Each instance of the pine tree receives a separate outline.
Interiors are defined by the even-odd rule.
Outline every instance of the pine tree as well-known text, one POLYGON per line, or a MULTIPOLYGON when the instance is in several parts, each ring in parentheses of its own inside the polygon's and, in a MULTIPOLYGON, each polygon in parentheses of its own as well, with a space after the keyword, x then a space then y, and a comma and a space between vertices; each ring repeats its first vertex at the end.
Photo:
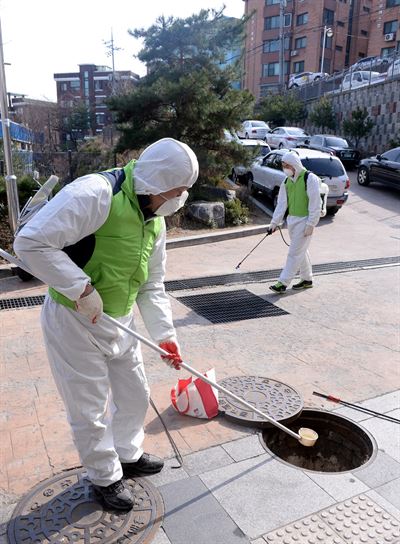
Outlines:
POLYGON ((254 99, 248 91, 239 91, 232 88, 232 82, 240 79, 240 62, 225 64, 227 51, 234 49, 235 44, 240 42, 246 20, 231 19, 223 16, 223 11, 202 10, 197 14, 185 19, 160 17, 151 28, 131 30, 132 37, 144 39, 144 45, 137 57, 147 65, 148 75, 141 79, 131 94, 112 98, 109 103, 111 109, 115 111, 117 126, 121 136, 116 150, 139 149, 163 137, 173 137, 186 143, 195 151, 200 163, 200 180, 215 183, 228 174, 235 163, 248 160, 248 154, 242 146, 223 140, 223 128, 234 129, 239 127, 241 120, 249 116, 252 111, 254 99))
POLYGON ((336 127, 336 121, 331 101, 327 97, 322 97, 317 103, 314 107, 309 116, 310 121, 317 127, 324 131, 325 128, 334 130, 336 127))
POLYGON ((352 111, 351 115, 351 119, 347 119, 343 121, 343 130, 345 134, 354 139, 355 147, 358 148, 359 141, 364 137, 368 135, 372 129, 374 125, 373 121, 369 118, 368 113, 366 109, 362 109, 358 107, 356 110, 352 111))

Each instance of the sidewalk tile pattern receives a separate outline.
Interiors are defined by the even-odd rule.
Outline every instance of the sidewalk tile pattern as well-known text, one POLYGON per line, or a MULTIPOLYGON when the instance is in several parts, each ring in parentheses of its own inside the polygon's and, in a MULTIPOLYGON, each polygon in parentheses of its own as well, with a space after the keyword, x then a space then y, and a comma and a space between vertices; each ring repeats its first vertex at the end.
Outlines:
POLYGON ((360 495, 341 503, 267 534, 263 538, 269 544, 308 544, 320 542, 326 544, 383 544, 394 543, 400 536, 400 523, 377 504, 365 495, 360 495))

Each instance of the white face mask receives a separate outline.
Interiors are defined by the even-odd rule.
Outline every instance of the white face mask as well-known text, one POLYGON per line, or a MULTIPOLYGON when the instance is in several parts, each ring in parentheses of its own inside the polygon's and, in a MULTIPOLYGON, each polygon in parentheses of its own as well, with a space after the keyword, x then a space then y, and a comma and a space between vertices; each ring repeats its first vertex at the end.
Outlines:
POLYGON ((184 191, 180 196, 174 197, 170 199, 166 199, 163 195, 159 195, 166 200, 154 213, 159 216, 168 216, 172 215, 178 211, 185 203, 189 195, 188 191, 184 191))
POLYGON ((287 168, 283 168, 283 171, 287 177, 293 178, 294 176, 294 175, 292 170, 287 168))

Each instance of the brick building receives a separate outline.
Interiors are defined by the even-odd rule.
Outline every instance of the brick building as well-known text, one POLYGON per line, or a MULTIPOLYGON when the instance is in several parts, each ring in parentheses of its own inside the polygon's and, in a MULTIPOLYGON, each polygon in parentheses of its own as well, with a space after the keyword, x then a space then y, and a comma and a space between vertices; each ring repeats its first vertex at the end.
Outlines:
MULTIPOLYGON (((398 25, 400 0, 313 0, 286 0, 283 35, 284 39, 284 83, 288 82, 289 74, 306 71, 315 72, 320 71, 323 46, 324 27, 332 29, 333 37, 326 37, 324 54, 323 71, 330 73, 343 70, 361 58, 372 55, 379 55, 387 53, 398 45, 398 25)), ((249 19, 246 38, 244 61, 245 65, 244 86, 258 98, 279 88, 280 57, 280 8, 281 0, 245 0, 245 15, 255 14, 249 19)))
POLYGON ((57 101, 64 118, 77 106, 83 105, 87 108, 88 114, 88 127, 83 136, 93 136, 102 134, 105 128, 113 123, 111 113, 104 101, 115 93, 122 93, 127 91, 133 87, 139 79, 138 75, 130 71, 113 71, 109 68, 104 66, 97 66, 93 64, 83 64, 79 66, 79 72, 61 73, 53 74, 57 85, 57 101))

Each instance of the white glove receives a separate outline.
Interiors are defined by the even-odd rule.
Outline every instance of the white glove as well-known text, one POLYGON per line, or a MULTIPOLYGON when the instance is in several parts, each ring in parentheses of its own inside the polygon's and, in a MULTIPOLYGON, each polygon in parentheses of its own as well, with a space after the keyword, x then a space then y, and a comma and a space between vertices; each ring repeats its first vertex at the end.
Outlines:
POLYGON ((97 290, 93 288, 93 290, 88 294, 78 299, 75 303, 77 312, 87 317, 92 323, 96 323, 100 317, 103 311, 103 302, 97 290))
POLYGON ((310 225, 306 225, 304 231, 304 236, 308 236, 312 235, 314 228, 314 227, 310 225))

